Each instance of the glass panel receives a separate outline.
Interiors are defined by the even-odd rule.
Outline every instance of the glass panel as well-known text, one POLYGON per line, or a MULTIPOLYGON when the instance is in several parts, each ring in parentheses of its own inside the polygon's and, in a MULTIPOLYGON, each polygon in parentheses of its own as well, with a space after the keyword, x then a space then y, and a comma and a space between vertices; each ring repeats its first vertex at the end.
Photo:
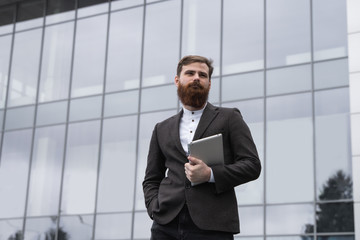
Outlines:
POLYGON ((105 117, 120 115, 137 113, 138 112, 139 92, 140 91, 128 91, 130 92, 125 92, 113 94, 107 94, 105 97, 105 114, 104 112, 105 117))
POLYGON ((180 20, 180 1, 166 1, 156 4, 148 5, 146 11, 145 41, 144 45, 143 70, 143 86, 155 85, 173 82, 176 74, 176 67, 179 60, 180 20))
POLYGON ((100 212, 123 211, 131 211, 133 207, 133 201, 135 178, 136 148, 137 126, 137 116, 129 116, 120 118, 108 119, 104 120, 102 144, 102 157, 101 161, 99 182, 98 203, 97 211, 100 212))
POLYGON ((132 216, 131 212, 124 214, 113 214, 103 215, 101 214, 97 215, 96 222, 95 236, 95 240, 100 240, 105 239, 109 240, 116 239, 131 239, 132 216))
POLYGON ((79 19, 81 17, 90 16, 96 14, 108 12, 109 6, 108 0, 78 0, 78 15, 79 19))
POLYGON ((102 96, 96 96, 94 97, 84 98, 71 100, 70 107, 70 121, 76 121, 90 119, 99 118, 101 117, 102 101, 102 96))
POLYGON ((27 104, 35 103, 36 99, 36 95, 39 69, 40 47, 41 41, 42 29, 38 29, 34 30, 28 31, 15 34, 14 47, 12 62, 9 93, 8 106, 15 106, 27 104))
POLYGON ((42 26, 43 24, 44 9, 45 7, 44 0, 27 0, 29 1, 24 1, 20 2, 18 9, 17 16, 16 31, 22 30, 30 28, 42 26))
POLYGON ((35 106, 28 106, 30 107, 25 107, 10 109, 7 110, 6 115, 5 129, 8 130, 21 128, 32 127, 34 123, 34 118, 35 106))
POLYGON ((57 222, 57 217, 50 217, 46 218, 27 218, 26 222, 26 226, 24 240, 28 240, 43 239, 47 240, 48 239, 55 239, 57 222))
POLYGON ((37 128, 35 134, 33 150, 33 156, 31 170, 27 214, 28 216, 57 215, 58 213, 60 190, 60 184, 62 171, 64 147, 65 129, 64 124, 59 126, 42 128, 37 128))
POLYGON ((286 93, 301 91, 311 90, 312 86, 312 74, 311 70, 312 70, 310 65, 304 65, 300 66, 278 69, 272 70, 267 71, 267 85, 266 83, 267 91, 267 95, 281 94, 286 93))
POLYGON ((255 97, 260 97, 264 95, 264 72, 254 72, 256 73, 251 73, 238 75, 234 75, 226 77, 223 77, 222 86, 222 100, 227 101, 243 99, 255 97))
POLYGON ((358 112, 356 113, 360 113, 360 94, 357 93, 360 93, 360 73, 353 73, 351 74, 350 75, 350 96, 351 112, 353 113, 358 112))
POLYGON ((360 8, 360 2, 356 0, 350 0, 346 2, 347 8, 347 25, 348 33, 353 33, 360 32, 360 16, 358 13, 358 12, 360 8))
POLYGON ((134 239, 150 239, 151 232, 150 231, 152 224, 152 220, 151 220, 146 212, 137 212, 135 213, 134 228, 134 239))
POLYGON ((213 78, 212 76, 211 83, 211 89, 209 93, 209 96, 208 101, 213 104, 218 105, 220 101, 220 78, 213 78))
POLYGON ((349 56, 349 71, 352 72, 359 72, 360 70, 360 54, 358 54, 360 47, 360 34, 358 33, 356 34, 350 34, 348 37, 348 42, 350 51, 349 56))
MULTIPOLYGON (((4 114, 4 110, 1 109, 0 112, 0 132, 3 131, 3 122, 4 114)), ((0 138, 1 140, 1 136, 0 138)), ((0 143, 1 145, 1 141, 0 143)))
POLYGON ((0 212, 1 218, 5 218, 20 217, 24 216, 25 202, 27 186, 29 161, 30 157, 31 140, 32 130, 24 130, 20 131, 5 132, 4 135, 1 159, 0 178, 0 212))
POLYGON ((63 187, 61 213, 66 214, 93 213, 95 205, 95 194, 97 174, 99 143, 99 127, 100 129, 99 121, 93 121, 91 122, 86 122, 82 123, 70 124, 69 127, 66 158, 63 187))
POLYGON ((350 140, 349 103, 348 87, 329 91, 320 91, 315 93, 315 107, 316 145, 317 193, 319 198, 323 200, 346 199, 352 198, 352 187, 349 185, 352 177, 351 164, 351 151, 349 147, 351 144, 350 140))
POLYGON ((347 56, 347 28, 346 5, 346 1, 330 0, 318 0, 313 2, 313 33, 314 43, 313 41, 314 49, 314 60, 320 60, 340 57, 347 56))
MULTIPOLYGON (((15 9, 13 6, 10 6, 6 7, 1 7, 0 10, 0 34, 4 34, 9 33, 13 31, 13 26, 15 9)), ((2 52, 1 50, 0 53, 2 52)))
POLYGON ((152 88, 144 89, 142 90, 141 105, 141 111, 144 112, 146 111, 161 110, 172 108, 176 108, 177 106, 177 100, 178 100, 176 91, 176 87, 174 85, 170 85, 168 86, 164 86, 152 88))
POLYGON ((284 0, 271 0, 267 2, 267 15, 266 13, 267 29, 266 37, 267 45, 267 67, 272 67, 296 64, 301 63, 308 62, 311 60, 310 45, 310 10, 309 1, 296 0, 292 1, 284 0))
POLYGON ((262 235, 264 232, 264 211, 263 207, 241 207, 240 206, 239 211, 240 220, 243 219, 241 222, 241 226, 240 227, 242 236, 253 235, 262 235))
POLYGON ((360 114, 352 114, 351 117, 351 134, 352 152, 353 156, 357 155, 360 156, 360 114))
POLYGON ((92 238, 93 226, 93 215, 78 215, 74 216, 64 216, 60 218, 60 230, 58 234, 61 234, 62 238, 59 237, 58 239, 85 240, 91 240, 92 238))
POLYGON ((298 94, 267 99, 267 129, 266 140, 267 144, 266 153, 266 179, 267 185, 266 194, 266 198, 269 203, 282 203, 308 201, 314 201, 313 152, 313 126, 312 113, 311 94, 298 94), (303 177, 306 172, 306 178, 303 177))
MULTIPOLYGON (((136 197, 135 208, 138 210, 145 210, 145 205, 143 193, 142 183, 144 179, 144 175, 146 167, 147 162, 147 158, 149 147, 151 136, 156 123, 164 120, 177 113, 174 111, 166 111, 164 112, 160 112, 147 114, 143 114, 140 116, 139 139, 139 144, 138 142, 139 149, 137 167, 137 176, 136 197)), ((150 231, 150 226, 148 230, 150 231)))
POLYGON ((22 235, 23 221, 22 219, 9 219, 7 220, 1 220, 0 222, 0 226, 1 240, 21 239, 22 235))
POLYGON ((313 234, 312 235, 308 235, 294 236, 284 236, 268 237, 267 235, 266 239, 269 240, 312 240, 314 239, 313 234))
POLYGON ((337 236, 321 236, 317 237, 317 240, 355 240, 355 236, 351 235, 343 236, 335 235, 337 236))
POLYGON ((10 57, 11 43, 12 39, 11 35, 6 36, 0 37, 0 108, 4 108, 5 106, 6 95, 7 89, 8 79, 9 65, 10 57))
POLYGON ((268 206, 266 208, 266 234, 289 234, 314 233, 314 206, 311 204, 296 204, 298 205, 268 206))
POLYGON ((139 5, 141 5, 145 2, 142 0, 118 0, 114 1, 111 1, 111 10, 116 10, 120 9, 134 6, 139 5))
POLYGON ((79 20, 77 24, 76 43, 75 50, 72 89, 71 96, 75 97, 88 95, 102 93, 103 89, 105 53, 107 26, 107 15, 102 15, 100 16, 79 20))
POLYGON ((317 222, 316 220, 317 228, 317 232, 354 232, 354 215, 353 202, 347 203, 335 203, 319 204, 317 211, 317 222))
POLYGON ((55 124, 62 123, 66 122, 67 112, 67 106, 68 102, 66 101, 60 101, 62 102, 57 102, 45 104, 42 104, 38 105, 37 114, 36 125, 42 125, 55 124))
POLYGON ((223 74, 227 74, 255 70, 264 68, 264 0, 254 0, 250 1, 244 0, 228 0, 224 1, 223 38, 223 74))
POLYGON ((50 24, 58 22, 63 21, 74 19, 75 15, 75 10, 74 12, 75 6, 75 0, 60 1, 56 0, 47 0, 46 17, 46 24, 50 24))
POLYGON ((71 68, 72 49, 74 22, 45 27, 45 32, 43 54, 39 92, 39 102, 51 101, 68 98, 70 74, 71 68))
POLYGON ((111 14, 109 34, 109 44, 107 68, 106 92, 137 88, 139 87, 140 70, 141 58, 142 36, 143 8, 137 8, 124 11, 115 12, 111 14))
POLYGON ((340 86, 349 85, 348 59, 340 59, 342 60, 329 61, 325 62, 317 63, 314 64, 314 79, 315 79, 314 83, 315 89, 327 88, 340 86))
POLYGON ((214 72, 213 75, 219 75, 220 53, 220 34, 221 26, 220 28, 221 20, 221 0, 215 0, 211 1, 205 0, 185 0, 184 3, 182 33, 182 56, 189 55, 201 55, 213 59, 214 72))

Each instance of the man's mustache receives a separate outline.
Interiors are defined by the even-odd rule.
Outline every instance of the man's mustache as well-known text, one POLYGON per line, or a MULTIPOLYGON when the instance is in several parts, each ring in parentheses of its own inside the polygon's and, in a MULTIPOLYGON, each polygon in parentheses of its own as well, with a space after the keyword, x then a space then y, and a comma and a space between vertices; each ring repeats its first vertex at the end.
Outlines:
POLYGON ((204 88, 200 83, 199 81, 193 81, 193 82, 188 84, 188 87, 196 87, 202 89, 204 88))

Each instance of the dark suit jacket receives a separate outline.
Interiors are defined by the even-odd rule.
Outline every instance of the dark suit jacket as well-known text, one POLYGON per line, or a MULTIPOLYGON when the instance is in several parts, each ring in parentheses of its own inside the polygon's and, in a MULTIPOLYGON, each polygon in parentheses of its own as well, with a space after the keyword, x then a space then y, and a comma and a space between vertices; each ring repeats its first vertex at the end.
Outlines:
POLYGON ((239 226, 238 207, 234 187, 256 179, 260 175, 261 167, 256 148, 248 127, 244 121, 239 110, 235 109, 216 107, 208 103, 200 120, 194 136, 194 140, 220 133, 223 133, 224 165, 211 166, 216 183, 205 183, 194 186, 187 180, 184 170, 184 164, 188 162, 186 154, 181 144, 179 134, 179 126, 183 111, 156 125, 153 131, 148 155, 147 166, 143 186, 145 201, 149 216, 160 224, 167 224, 176 217, 186 202, 191 216, 195 224, 201 229, 221 231, 236 233, 240 231, 239 226))

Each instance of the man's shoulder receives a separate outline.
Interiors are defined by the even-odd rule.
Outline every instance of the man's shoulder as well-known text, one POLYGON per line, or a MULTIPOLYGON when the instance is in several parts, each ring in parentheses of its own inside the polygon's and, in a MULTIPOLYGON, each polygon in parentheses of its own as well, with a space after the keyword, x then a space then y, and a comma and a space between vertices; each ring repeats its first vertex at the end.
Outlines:
POLYGON ((220 113, 229 114, 233 114, 235 112, 240 113, 239 109, 234 107, 223 107, 211 105, 209 106, 210 110, 217 111, 220 113))

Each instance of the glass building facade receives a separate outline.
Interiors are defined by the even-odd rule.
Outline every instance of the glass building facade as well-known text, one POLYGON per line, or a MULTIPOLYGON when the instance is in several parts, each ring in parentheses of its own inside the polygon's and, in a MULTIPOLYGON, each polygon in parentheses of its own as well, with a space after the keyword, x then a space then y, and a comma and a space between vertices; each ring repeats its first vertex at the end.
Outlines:
POLYGON ((260 179, 236 188, 242 232, 235 238, 257 240, 272 239, 293 240, 312 239, 351 240, 360 238, 360 148, 360 74, 360 33, 359 18, 360 4, 355 0, 148 0, 22 0, 6 0, 0 6, 0 240, 91 240, 108 240, 149 239, 152 222, 146 213, 141 184, 144 176, 148 146, 154 125, 179 111, 181 107, 178 100, 174 83, 177 62, 182 56, 192 54, 202 55, 213 59, 215 67, 209 101, 215 105, 239 108, 252 132, 263 167, 260 179))

